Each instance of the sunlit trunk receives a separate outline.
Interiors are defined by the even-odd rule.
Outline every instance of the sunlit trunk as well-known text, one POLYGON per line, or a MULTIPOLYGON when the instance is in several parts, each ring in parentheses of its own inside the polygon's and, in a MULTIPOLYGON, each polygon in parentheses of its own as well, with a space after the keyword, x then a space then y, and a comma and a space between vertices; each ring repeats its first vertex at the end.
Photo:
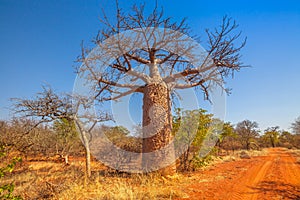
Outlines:
POLYGON ((86 175, 89 179, 91 176, 91 158, 90 147, 89 142, 86 135, 86 134, 85 130, 82 135, 83 139, 86 152, 86 175))
POLYGON ((160 173, 164 175, 173 175, 176 171, 174 147, 173 145, 169 145, 173 138, 171 133, 172 129, 171 106, 170 97, 170 93, 167 87, 164 83, 158 82, 150 84, 145 87, 143 101, 143 157, 142 162, 143 168, 146 172, 148 171, 159 170, 160 173), (166 163, 173 163, 167 167, 166 163))
POLYGON ((81 138, 83 142, 85 148, 86 158, 85 157, 86 167, 85 171, 86 175, 86 180, 91 177, 91 154, 89 141, 87 136, 87 132, 85 131, 84 130, 82 125, 80 121, 76 117, 75 119, 75 123, 77 126, 79 130, 81 138))

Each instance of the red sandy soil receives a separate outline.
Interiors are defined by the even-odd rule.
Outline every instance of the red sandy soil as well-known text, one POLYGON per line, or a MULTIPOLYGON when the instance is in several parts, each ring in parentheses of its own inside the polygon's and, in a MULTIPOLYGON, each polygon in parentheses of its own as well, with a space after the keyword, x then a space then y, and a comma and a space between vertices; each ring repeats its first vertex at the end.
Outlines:
POLYGON ((300 162, 294 154, 285 149, 279 148, 268 149, 267 156, 257 156, 250 159, 245 159, 237 161, 218 164, 197 174, 195 180, 196 183, 182 189, 183 191, 189 195, 186 199, 202 199, 213 200, 217 199, 224 200, 253 200, 255 199, 260 200, 289 199, 300 200, 300 162))

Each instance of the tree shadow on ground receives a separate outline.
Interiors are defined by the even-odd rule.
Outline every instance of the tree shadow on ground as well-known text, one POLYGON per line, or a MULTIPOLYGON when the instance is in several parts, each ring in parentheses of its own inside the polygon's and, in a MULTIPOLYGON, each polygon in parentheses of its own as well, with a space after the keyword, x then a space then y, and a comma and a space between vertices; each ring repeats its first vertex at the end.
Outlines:
POLYGON ((300 200, 300 185, 287 184, 287 183, 272 181, 263 181, 262 183, 261 181, 257 187, 251 187, 251 188, 259 193, 267 195, 269 194, 273 196, 280 197, 284 197, 282 198, 287 199, 300 200))

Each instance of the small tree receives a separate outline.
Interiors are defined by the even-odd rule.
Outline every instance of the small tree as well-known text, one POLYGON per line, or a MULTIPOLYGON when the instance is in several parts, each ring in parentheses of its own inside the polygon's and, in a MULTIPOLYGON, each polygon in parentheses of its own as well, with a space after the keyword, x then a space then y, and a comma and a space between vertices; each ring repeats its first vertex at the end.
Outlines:
POLYGON ((227 123, 223 123, 222 131, 219 137, 217 144, 216 144, 220 149, 223 148, 234 150, 234 141, 236 140, 237 136, 236 132, 235 131, 233 125, 229 122, 225 122, 227 123))
POLYGON ((173 120, 173 125, 174 129, 173 129, 175 137, 175 145, 176 149, 180 148, 176 145, 180 145, 181 148, 185 149, 182 155, 179 159, 180 163, 181 170, 189 170, 194 167, 191 163, 197 160, 200 160, 198 155, 200 150, 203 146, 203 142, 205 138, 209 133, 213 119, 211 114, 206 114, 207 111, 202 109, 189 111, 190 110, 184 111, 180 115, 181 109, 177 109, 177 114, 173 120))
POLYGON ((81 144, 82 144, 79 137, 78 133, 76 129, 74 121, 66 118, 60 118, 62 119, 55 120, 53 126, 54 132, 55 130, 56 142, 56 153, 61 155, 60 156, 64 159, 65 163, 65 164, 69 164, 69 155, 71 152, 80 150, 81 144))
POLYGON ((292 127, 291 127, 294 133, 296 134, 300 134, 300 117, 299 117, 295 120, 296 121, 292 123, 292 127))
POLYGON ((100 115, 96 116, 85 113, 85 115, 78 116, 77 114, 82 105, 84 107, 88 107, 93 103, 93 99, 86 100, 86 97, 81 96, 61 95, 54 93, 52 89, 48 87, 43 87, 43 91, 38 93, 34 99, 23 99, 17 98, 13 99, 14 103, 14 110, 16 114, 20 114, 25 117, 32 117, 37 119, 37 123, 32 127, 37 127, 39 124, 52 122, 58 120, 66 120, 76 125, 85 148, 86 154, 86 176, 89 177, 91 176, 91 158, 90 139, 92 134, 92 130, 98 122, 106 121, 110 119, 109 115, 105 114, 100 115), (87 129, 86 123, 90 127, 87 129))
POLYGON ((264 136, 263 136, 265 140, 269 142, 273 148, 276 146, 279 141, 279 134, 280 136, 279 130, 279 126, 275 126, 277 127, 271 127, 266 129, 264 133, 264 136))
POLYGON ((246 148, 248 151, 250 148, 252 143, 255 143, 255 140, 258 135, 258 126, 257 122, 253 122, 249 120, 245 120, 243 121, 238 123, 235 129, 239 137, 239 139, 244 148, 246 148))

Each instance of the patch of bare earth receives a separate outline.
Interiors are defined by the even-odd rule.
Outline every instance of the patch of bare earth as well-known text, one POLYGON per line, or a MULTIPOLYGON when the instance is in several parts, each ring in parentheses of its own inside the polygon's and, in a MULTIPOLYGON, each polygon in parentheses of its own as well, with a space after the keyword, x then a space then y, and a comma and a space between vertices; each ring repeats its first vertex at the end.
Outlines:
POLYGON ((182 188, 183 191, 188 194, 186 198, 178 198, 181 199, 224 199, 232 200, 239 199, 244 200, 257 199, 261 200, 284 199, 300 199, 300 172, 299 153, 281 148, 267 149, 267 154, 263 156, 255 156, 248 159, 242 159, 237 161, 220 163, 194 175, 192 175, 197 177, 194 183, 182 188))

